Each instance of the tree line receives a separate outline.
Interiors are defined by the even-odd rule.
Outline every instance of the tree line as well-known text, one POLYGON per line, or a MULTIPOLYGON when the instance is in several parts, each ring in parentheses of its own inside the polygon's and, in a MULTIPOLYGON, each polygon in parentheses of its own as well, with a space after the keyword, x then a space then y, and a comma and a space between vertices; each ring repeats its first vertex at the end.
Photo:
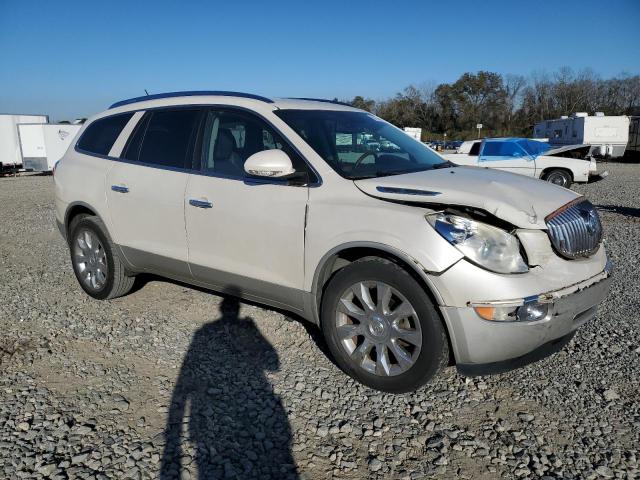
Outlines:
POLYGON ((371 112, 399 127, 422 127, 424 140, 441 138, 445 132, 448 139, 468 139, 477 137, 476 124, 483 124, 482 136, 531 136, 535 123, 575 112, 603 112, 607 115, 640 115, 640 75, 622 75, 606 79, 600 77, 590 69, 576 72, 567 66, 554 73, 537 73, 527 77, 520 75, 503 75, 492 72, 463 73, 454 83, 411 85, 391 98, 378 101, 358 95, 348 102, 354 106, 371 112))

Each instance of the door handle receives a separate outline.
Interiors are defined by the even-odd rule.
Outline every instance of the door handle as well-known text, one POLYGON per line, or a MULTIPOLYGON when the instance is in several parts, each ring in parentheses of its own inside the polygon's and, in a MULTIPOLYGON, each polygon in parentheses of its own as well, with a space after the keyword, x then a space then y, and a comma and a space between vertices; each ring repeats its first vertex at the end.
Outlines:
POLYGON ((203 208, 207 209, 208 208, 212 208, 212 203, 207 200, 202 200, 190 198, 189 201, 188 199, 190 205, 199 208, 203 208))
POLYGON ((111 188, 111 190, 119 193, 127 193, 129 192, 129 188, 127 186, 121 185, 112 185, 111 188))

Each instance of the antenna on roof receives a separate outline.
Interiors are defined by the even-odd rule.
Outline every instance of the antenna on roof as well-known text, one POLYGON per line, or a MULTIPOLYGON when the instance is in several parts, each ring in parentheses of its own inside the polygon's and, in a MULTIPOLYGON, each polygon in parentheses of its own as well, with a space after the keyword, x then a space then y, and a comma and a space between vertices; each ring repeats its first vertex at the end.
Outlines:
POLYGON ((149 95, 149 94, 147 90, 148 89, 144 89, 145 92, 148 97, 149 95))

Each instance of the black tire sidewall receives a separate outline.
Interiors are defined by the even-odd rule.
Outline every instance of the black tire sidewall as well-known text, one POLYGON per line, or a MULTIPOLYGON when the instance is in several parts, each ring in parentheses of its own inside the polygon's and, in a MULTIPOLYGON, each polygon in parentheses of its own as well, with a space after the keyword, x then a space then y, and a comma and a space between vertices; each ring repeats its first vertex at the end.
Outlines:
POLYGON ((72 223, 69 235, 69 247, 73 271, 82 289, 90 296, 96 299, 103 300, 108 298, 114 286, 114 271, 115 267, 113 253, 111 243, 101 227, 94 221, 92 217, 84 217, 72 223), (105 251, 108 271, 106 281, 103 287, 99 290, 95 290, 87 287, 80 276, 75 262, 73 258, 74 254, 74 243, 80 230, 89 230, 95 234, 99 239, 102 246, 105 251))
POLYGON ((443 364, 443 358, 448 351, 446 337, 441 320, 429 297, 421 285, 400 267, 390 262, 375 260, 367 260, 352 263, 336 274, 325 290, 322 301, 321 324, 325 339, 337 363, 346 373, 360 382, 374 389, 394 393, 402 393, 412 391, 429 381, 439 370, 443 364), (401 292, 414 308, 418 316, 422 332, 422 342, 421 351, 415 364, 406 372, 396 376, 384 377, 371 374, 353 363, 340 343, 335 326, 335 313, 339 299, 345 290, 360 281, 381 281, 401 292))
POLYGON ((567 172, 563 170, 552 170, 546 174, 546 178, 551 184, 552 182, 548 179, 553 175, 561 175, 565 178, 566 184, 561 186, 565 188, 566 188, 570 187, 572 183, 572 179, 570 174, 567 172))

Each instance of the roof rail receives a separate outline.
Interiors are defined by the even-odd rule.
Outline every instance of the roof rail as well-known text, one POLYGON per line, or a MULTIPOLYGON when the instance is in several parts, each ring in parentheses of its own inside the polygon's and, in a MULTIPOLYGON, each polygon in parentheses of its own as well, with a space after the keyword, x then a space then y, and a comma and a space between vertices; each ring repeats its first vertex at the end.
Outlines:
POLYGON ((133 98, 120 101, 113 104, 108 108, 111 109, 122 106, 150 100, 179 97, 188 96, 224 96, 245 98, 252 99, 268 103, 275 103, 271 99, 261 96, 247 93, 228 91, 184 91, 182 92, 172 92, 148 95, 133 98))
POLYGON ((317 102, 330 103, 352 107, 354 106, 348 103, 335 100, 317 98, 295 97, 289 97, 289 99, 294 100, 316 101, 317 102))

